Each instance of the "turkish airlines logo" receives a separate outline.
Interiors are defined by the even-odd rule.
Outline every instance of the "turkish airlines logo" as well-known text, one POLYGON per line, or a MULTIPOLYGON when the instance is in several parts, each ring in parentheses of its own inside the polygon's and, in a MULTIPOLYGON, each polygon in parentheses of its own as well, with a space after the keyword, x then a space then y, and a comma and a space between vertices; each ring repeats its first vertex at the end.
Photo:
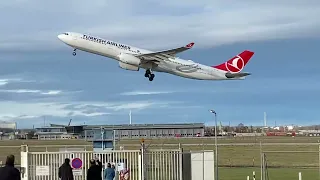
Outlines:
POLYGON ((193 42, 191 43, 190 43, 187 45, 186 46, 187 48, 191 48, 194 44, 193 42))
POLYGON ((225 63, 226 68, 229 72, 236 73, 240 72, 244 67, 244 61, 240 56, 236 56, 234 59, 229 61, 225 63))

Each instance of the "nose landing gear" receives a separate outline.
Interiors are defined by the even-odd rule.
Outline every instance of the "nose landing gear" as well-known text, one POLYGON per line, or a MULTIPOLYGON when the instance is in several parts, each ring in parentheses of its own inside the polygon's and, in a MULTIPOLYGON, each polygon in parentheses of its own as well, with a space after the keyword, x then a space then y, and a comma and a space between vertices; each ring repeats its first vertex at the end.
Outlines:
POLYGON ((76 49, 74 49, 73 52, 73 56, 76 56, 76 49))

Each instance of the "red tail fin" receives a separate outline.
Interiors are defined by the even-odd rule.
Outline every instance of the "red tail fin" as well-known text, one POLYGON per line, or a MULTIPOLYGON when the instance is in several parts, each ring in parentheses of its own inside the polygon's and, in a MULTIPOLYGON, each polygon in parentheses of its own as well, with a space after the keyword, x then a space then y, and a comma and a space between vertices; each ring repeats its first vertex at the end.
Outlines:
POLYGON ((220 70, 226 71, 232 73, 237 73, 241 71, 249 61, 250 59, 254 54, 254 52, 246 50, 244 51, 238 55, 232 58, 226 62, 216 66, 210 66, 216 68, 220 70))

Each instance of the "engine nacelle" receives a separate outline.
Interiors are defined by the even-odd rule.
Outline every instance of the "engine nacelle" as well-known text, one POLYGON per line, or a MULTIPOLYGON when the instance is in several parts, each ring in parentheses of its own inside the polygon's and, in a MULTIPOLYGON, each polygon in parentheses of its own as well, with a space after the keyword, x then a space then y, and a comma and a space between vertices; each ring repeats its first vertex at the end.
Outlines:
POLYGON ((120 62, 119 63, 120 68, 127 70, 135 71, 139 71, 139 67, 137 66, 132 65, 120 62))
POLYGON ((132 55, 127 54, 123 54, 123 53, 119 55, 119 60, 124 63, 126 64, 130 64, 135 66, 139 66, 141 62, 142 61, 138 58, 132 55))

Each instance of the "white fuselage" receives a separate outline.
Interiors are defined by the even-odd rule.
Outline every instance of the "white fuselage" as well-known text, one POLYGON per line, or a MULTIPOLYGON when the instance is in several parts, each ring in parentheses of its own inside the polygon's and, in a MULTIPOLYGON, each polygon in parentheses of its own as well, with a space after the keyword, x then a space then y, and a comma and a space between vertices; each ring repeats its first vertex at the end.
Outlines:
MULTIPOLYGON (((59 39, 68 45, 76 49, 103 56, 111 58, 121 62, 118 56, 122 53, 131 54, 133 55, 149 53, 154 53, 148 50, 142 49, 116 42, 103 39, 95 36, 95 39, 89 38, 84 38, 86 35, 78 33, 67 32, 69 33, 60 34, 58 37, 59 39)), ((197 63, 189 60, 184 60, 176 57, 174 58, 169 58, 168 60, 162 61, 156 66, 152 68, 152 71, 164 72, 183 77, 192 79, 205 80, 220 80, 239 79, 243 78, 226 78, 225 74, 226 72, 215 68, 197 63)), ((150 64, 141 64, 138 68, 148 69, 150 68, 150 64)))

